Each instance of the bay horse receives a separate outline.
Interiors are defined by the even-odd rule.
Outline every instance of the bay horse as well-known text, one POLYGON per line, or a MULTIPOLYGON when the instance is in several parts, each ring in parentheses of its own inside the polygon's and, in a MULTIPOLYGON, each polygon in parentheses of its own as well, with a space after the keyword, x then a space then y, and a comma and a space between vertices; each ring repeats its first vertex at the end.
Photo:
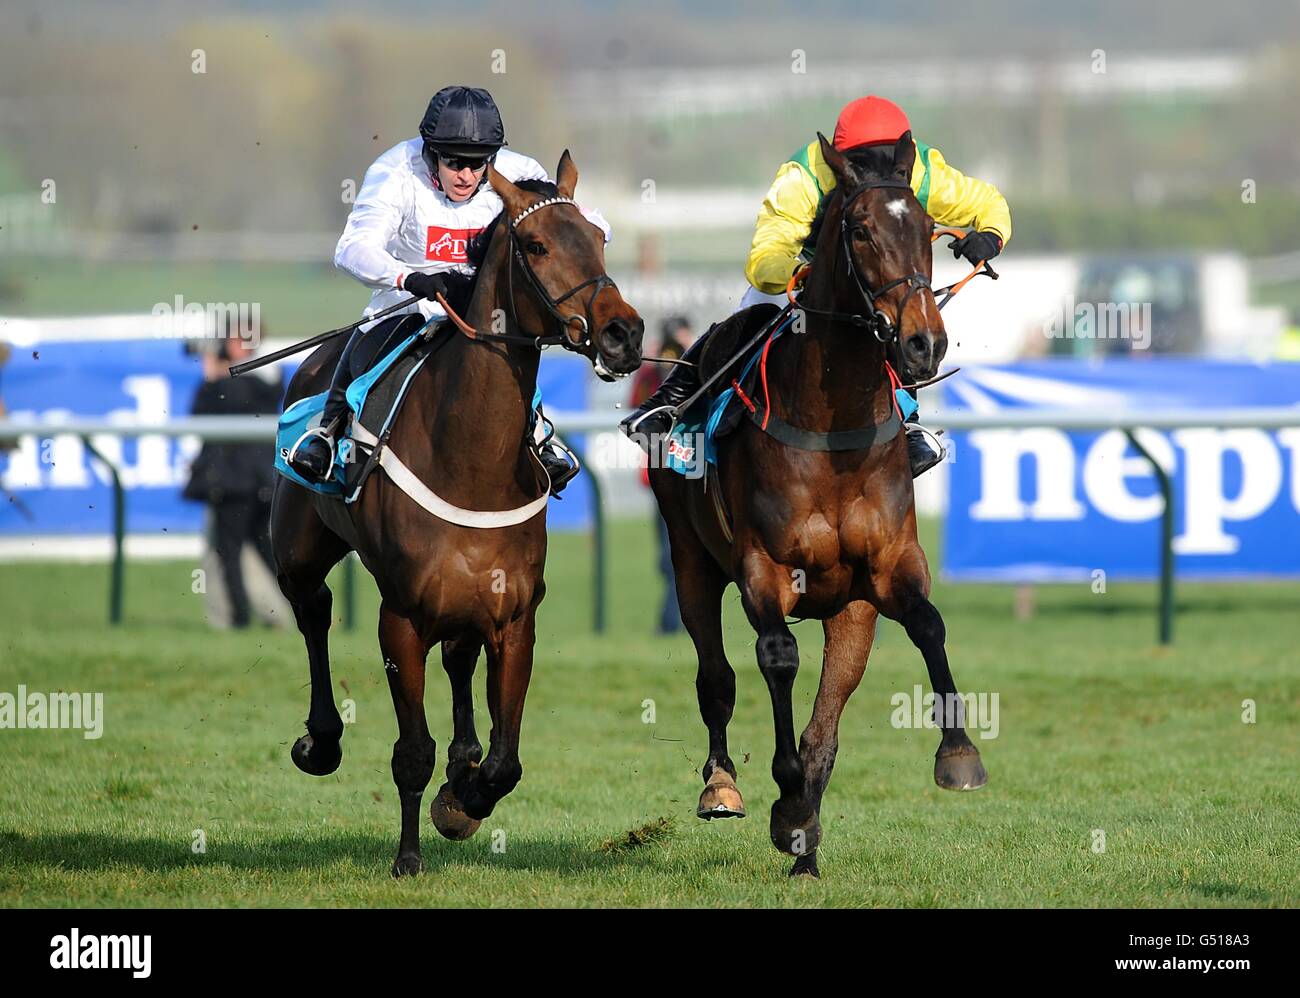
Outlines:
MULTIPOLYGON (((816 227, 815 256, 794 313, 796 328, 771 342, 766 362, 767 401, 761 429, 758 411, 719 443, 716 480, 688 478, 663 467, 651 469, 650 482, 667 527, 682 618, 697 651, 697 698, 709 741, 697 814, 703 818, 745 815, 726 740, 735 701, 735 675, 722 646, 721 598, 728 583, 737 584, 747 619, 757 634, 756 658, 771 697, 776 734, 772 773, 780 793, 771 810, 770 839, 777 849, 797 857, 789 874, 818 877, 819 812, 836 754, 840 715, 864 673, 879 613, 901 623, 923 657, 941 704, 957 695, 946 654, 944 621, 930 599, 930 570, 917 538, 912 480, 887 359, 905 376, 922 381, 936 374, 948 339, 931 286, 933 223, 909 187, 916 148, 908 132, 894 146, 872 147, 845 156, 819 134, 822 151, 837 180, 816 227), (796 640, 785 619, 789 616, 822 619, 826 648, 811 720, 796 746, 791 692, 800 662, 796 640), (707 490, 716 487, 731 520, 726 525, 707 490)), ((979 755, 964 729, 960 712, 938 711, 942 733, 933 778, 945 790, 976 789, 988 780, 979 755)))
MULTIPOLYGON (((603 235, 572 202, 578 171, 566 149, 558 165, 555 184, 511 182, 489 167, 488 178, 505 207, 474 248, 483 255, 465 316, 413 378, 387 443, 422 484, 459 511, 496 523, 540 504, 539 512, 509 526, 468 526, 435 517, 377 469, 349 506, 279 476, 273 497, 272 538, 280 587, 292 606, 310 661, 311 698, 305 733, 290 752, 298 769, 314 776, 329 775, 340 765, 343 724, 332 695, 327 642, 332 602, 326 573, 352 549, 375 578, 381 597, 378 638, 398 723, 391 770, 400 797, 401 827, 394 877, 421 872, 419 828, 422 797, 435 766, 436 748, 424 712, 426 655, 439 642, 452 693, 453 732, 444 782, 431 808, 434 825, 448 839, 467 839, 523 775, 518 753, 523 709, 533 662, 536 611, 544 595, 546 481, 527 439, 542 344, 556 344, 587 357, 604 380, 636 370, 641 360, 642 320, 605 273, 603 235), (486 759, 473 724, 472 679, 481 649, 487 650, 487 696, 492 728, 486 759)), ((343 343, 339 340, 320 347, 298 370, 287 392, 286 404, 325 389, 343 343)))

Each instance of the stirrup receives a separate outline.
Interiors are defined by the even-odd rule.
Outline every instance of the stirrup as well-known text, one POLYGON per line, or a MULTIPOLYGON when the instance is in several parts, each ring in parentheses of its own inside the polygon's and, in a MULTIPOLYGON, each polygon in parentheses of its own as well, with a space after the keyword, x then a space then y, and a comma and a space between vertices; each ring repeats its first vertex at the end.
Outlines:
POLYGON ((640 424, 646 419, 653 415, 663 412, 667 412, 672 416, 668 431, 670 434, 677 421, 678 415, 676 406, 669 404, 662 404, 639 414, 635 414, 622 423, 625 433, 629 437, 638 432, 640 424))
POLYGON ((910 432, 914 429, 922 435, 934 454, 931 460, 913 474, 914 479, 944 461, 947 457, 947 448, 939 438, 944 431, 940 430, 937 434, 918 422, 914 422, 906 425, 905 433, 910 432))
POLYGON ((307 429, 294 443, 290 448, 285 458, 287 464, 293 465, 299 449, 309 438, 319 437, 326 441, 332 455, 335 455, 336 443, 332 434, 323 424, 307 429))
POLYGON ((548 479, 548 491, 552 496, 559 498, 558 494, 581 471, 581 463, 576 454, 559 440, 552 432, 545 440, 537 445, 537 453, 539 460, 548 479), (555 479, 551 479, 550 472, 546 467, 546 456, 559 460, 567 465, 568 470, 559 474, 555 479))

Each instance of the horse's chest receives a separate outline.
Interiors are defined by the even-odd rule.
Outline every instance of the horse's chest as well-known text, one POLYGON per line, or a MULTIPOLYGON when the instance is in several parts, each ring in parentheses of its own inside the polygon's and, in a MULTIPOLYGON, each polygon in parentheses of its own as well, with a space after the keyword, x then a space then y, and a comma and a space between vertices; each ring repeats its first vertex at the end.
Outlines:
POLYGON ((847 563, 864 560, 869 554, 872 542, 869 513, 860 499, 845 502, 830 496, 822 496, 810 501, 793 515, 779 520, 769 520, 767 547, 779 560, 804 566, 812 571, 830 571, 847 563))

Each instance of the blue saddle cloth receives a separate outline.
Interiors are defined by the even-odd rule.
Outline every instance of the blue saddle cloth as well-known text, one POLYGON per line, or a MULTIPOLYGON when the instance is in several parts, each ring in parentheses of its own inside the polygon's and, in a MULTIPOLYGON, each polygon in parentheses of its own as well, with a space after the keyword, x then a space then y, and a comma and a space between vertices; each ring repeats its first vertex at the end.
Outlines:
MULTIPOLYGON (((705 397, 697 400, 678 420, 671 431, 665 466, 686 477, 697 478, 702 476, 704 468, 700 462, 701 454, 704 462, 717 466, 718 442, 734 425, 726 420, 729 409, 741 401, 733 385, 712 399, 705 397)), ((895 393, 904 420, 910 419, 917 410, 917 403, 905 389, 897 389, 895 393)), ((748 360, 736 382, 746 386, 762 354, 761 346, 748 360)), ((793 321, 792 316, 779 326, 764 343, 774 340, 785 332, 793 321)))
MULTIPOLYGON (((343 475, 348 462, 349 449, 355 444, 349 439, 342 439, 336 449, 333 473, 329 481, 323 483, 307 480, 286 463, 291 449, 307 430, 320 425, 320 418, 328 394, 327 390, 298 400, 285 409, 278 422, 276 447, 275 470, 291 480, 318 493, 337 497, 343 493, 343 475)), ((345 394, 352 413, 360 413, 370 392, 399 358, 407 352, 423 332, 423 328, 404 339, 368 371, 353 380, 345 394)))
MULTIPOLYGON (((346 471, 358 461, 355 441, 345 436, 338 441, 331 478, 326 482, 309 481, 286 463, 290 450, 307 430, 320 425, 322 411, 328 394, 327 390, 298 400, 288 407, 279 418, 276 442, 275 470, 287 478, 317 493, 334 497, 344 497, 346 471)), ((403 357, 415 349, 428 328, 428 323, 398 343, 369 370, 352 381, 345 393, 348 405, 353 414, 365 414, 364 422, 376 437, 382 438, 400 408, 410 383, 428 356, 427 351, 394 375, 404 379, 394 392, 380 392, 371 410, 379 408, 379 412, 366 411, 366 404, 375 388, 403 357)), ((541 392, 537 389, 533 401, 534 417, 541 404, 541 392)), ((345 496, 350 503, 360 493, 358 488, 345 496)))

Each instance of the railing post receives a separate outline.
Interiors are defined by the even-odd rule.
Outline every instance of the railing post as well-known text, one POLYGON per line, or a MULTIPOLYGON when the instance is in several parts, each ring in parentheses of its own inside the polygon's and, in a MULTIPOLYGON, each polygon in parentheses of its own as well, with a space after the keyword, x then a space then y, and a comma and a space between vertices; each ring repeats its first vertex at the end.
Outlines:
POLYGON ((124 567, 124 545, 126 514, 125 509, 125 494, 118 469, 95 448, 89 435, 81 437, 85 449, 108 469, 111 477, 113 496, 113 519, 114 551, 110 579, 109 610, 109 621, 111 625, 121 624, 123 611, 124 567))
POLYGON ((1146 448, 1139 444, 1134 428, 1125 428, 1124 433, 1131 444, 1149 463, 1157 480, 1164 504, 1161 519, 1159 616, 1158 632, 1160 645, 1172 644, 1174 607, 1174 565, 1173 544, 1175 511, 1172 479, 1146 448))

